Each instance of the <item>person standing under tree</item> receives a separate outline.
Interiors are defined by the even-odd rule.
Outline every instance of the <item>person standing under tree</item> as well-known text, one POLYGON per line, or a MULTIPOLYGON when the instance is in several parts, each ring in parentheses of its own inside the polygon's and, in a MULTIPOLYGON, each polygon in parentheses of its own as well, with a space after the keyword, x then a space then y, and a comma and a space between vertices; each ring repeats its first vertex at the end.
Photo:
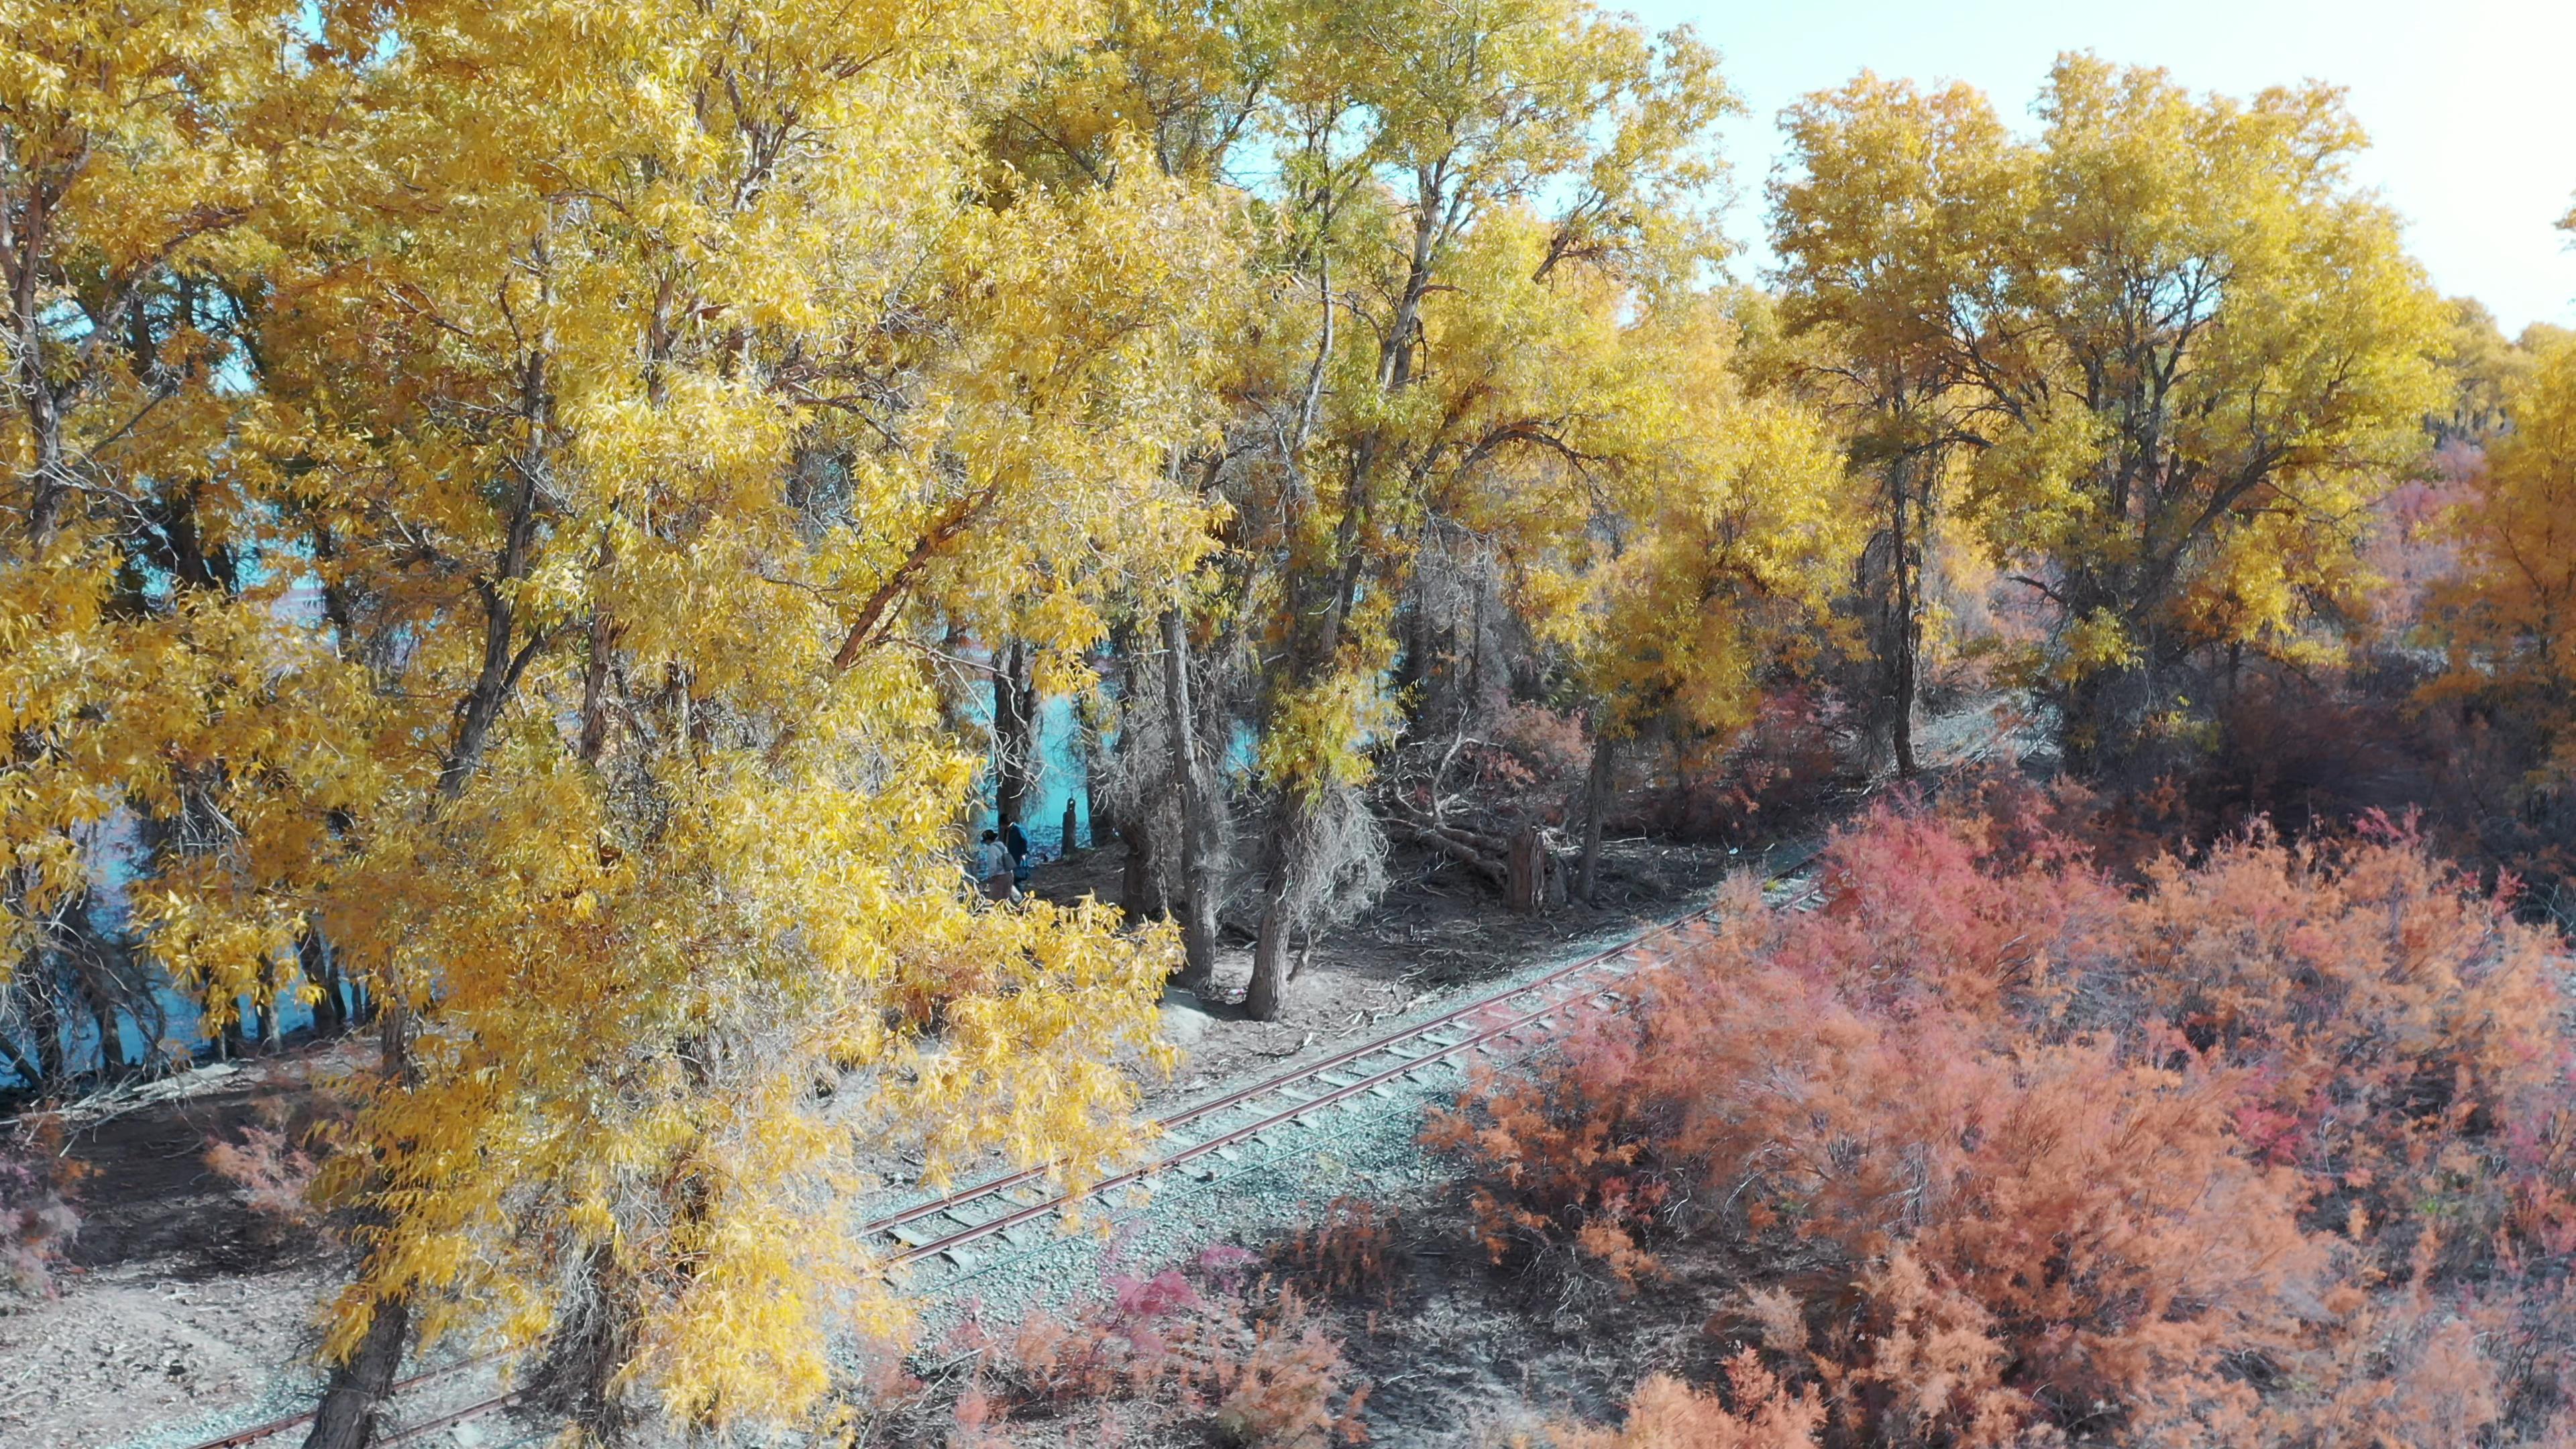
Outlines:
POLYGON ((1019 898, 1014 859, 1002 841, 999 832, 989 829, 983 832, 981 842, 975 853, 975 875, 983 894, 989 899, 997 901, 1015 901, 1019 898))
POLYGON ((1005 821, 1002 828, 1002 842, 1008 854, 1015 897, 1027 888, 1033 873, 1030 841, 1016 819, 1005 821))

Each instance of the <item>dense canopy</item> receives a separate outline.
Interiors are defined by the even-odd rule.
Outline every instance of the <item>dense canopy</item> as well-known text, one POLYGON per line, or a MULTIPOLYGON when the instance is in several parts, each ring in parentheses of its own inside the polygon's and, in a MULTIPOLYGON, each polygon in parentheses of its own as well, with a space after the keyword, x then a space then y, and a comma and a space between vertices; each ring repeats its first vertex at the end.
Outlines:
MULTIPOLYGON (((1711 45, 1573 0, 1045 0, 916 6, 885 0, 0 0, 0 1076, 33 1093, 314 1022, 371 1034, 315 1203, 353 1247, 322 1351, 333 1372, 315 1443, 355 1446, 407 1353, 456 1331, 529 1351, 537 1390, 596 1435, 657 1414, 686 1426, 803 1422, 830 1392, 832 1334, 896 1332, 906 1310, 848 1234, 850 1194, 900 1165, 930 1184, 992 1160, 1093 1180, 1139 1144, 1138 1081, 1170 1059, 1155 1012, 1169 976, 1207 992, 1222 931, 1251 944, 1245 1009, 1279 1015, 1306 947, 1382 887, 1391 838, 1535 900, 1559 845, 1587 895, 1626 758, 1710 768, 1784 709, 1853 720, 1860 772, 1917 770, 1914 724, 1935 689, 2021 689, 2078 769, 2106 774, 2210 735, 2248 655, 2295 673, 2350 659, 2391 569, 2390 498, 2430 477, 2435 444, 2479 450, 2467 504, 2421 532, 2452 552, 2411 649, 2429 699, 2520 711, 2562 780, 2576 675, 2576 348, 2509 343, 2431 294, 2387 207, 2349 178, 2361 131, 2328 87, 2211 97, 2089 55, 2061 59, 2025 135, 1980 94, 1863 76, 1784 115, 1794 161, 1770 186, 1776 276, 1730 262, 1714 127, 1738 108, 1711 45), (966 878, 975 834, 1024 815, 1048 756, 1080 759, 1093 836, 1127 844, 1128 899, 995 906, 966 878), (1493 830, 1446 813, 1451 762, 1534 710, 1591 757, 1576 819, 1531 805, 1493 830)), ((2065 1047, 2070 1083, 2114 1067, 2065 1047)))

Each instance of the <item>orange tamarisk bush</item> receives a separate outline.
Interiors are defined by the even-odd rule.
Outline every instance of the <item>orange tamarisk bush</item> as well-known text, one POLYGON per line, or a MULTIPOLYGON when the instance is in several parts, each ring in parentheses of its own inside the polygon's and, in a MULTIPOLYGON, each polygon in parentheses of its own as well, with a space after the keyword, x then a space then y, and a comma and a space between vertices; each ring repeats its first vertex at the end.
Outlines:
POLYGON ((2572 1226, 2566 1142, 2576 1106, 2557 947, 2386 823, 2350 843, 2292 848, 2260 831, 2220 845, 2197 867, 2164 861, 2134 897, 2113 888, 2064 837, 1891 809, 1835 842, 1820 914, 1770 913, 1746 883, 1716 925, 1655 969, 1637 1013, 1596 1019, 1530 1079, 1489 1078, 1430 1135, 1473 1161, 1478 1221, 1496 1257, 1560 1254, 1647 1292, 1659 1261, 1713 1254, 1748 1285, 1709 1325, 1824 1397, 1832 1443, 2007 1445, 2049 1434, 2233 1445, 2316 1442, 2435 1424, 2545 1432, 2559 1413, 2558 1374, 2575 1339, 2561 1307, 2572 1226))

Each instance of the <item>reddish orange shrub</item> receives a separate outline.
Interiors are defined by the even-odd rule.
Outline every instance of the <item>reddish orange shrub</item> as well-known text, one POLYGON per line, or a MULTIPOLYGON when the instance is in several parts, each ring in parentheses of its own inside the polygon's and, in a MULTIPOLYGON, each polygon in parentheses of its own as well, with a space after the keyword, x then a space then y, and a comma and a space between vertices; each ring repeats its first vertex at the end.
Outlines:
POLYGON ((251 1103, 259 1124, 240 1127, 237 1141, 209 1135, 203 1160, 213 1172, 233 1184, 243 1204, 279 1233, 310 1234, 326 1230, 324 1218, 310 1200, 310 1190, 325 1161, 337 1145, 350 1115, 347 1101, 314 1090, 291 1098, 273 1094, 260 1096, 251 1103))
POLYGON ((1310 1294, 1333 1299, 1373 1300, 1390 1308, 1406 1266, 1399 1238, 1400 1214, 1363 1198, 1340 1197, 1328 1205, 1320 1222, 1297 1230, 1273 1250, 1271 1258, 1280 1279, 1300 1285, 1310 1294))
POLYGON ((1749 1349, 1729 1361, 1727 1394, 1700 1394, 1671 1376, 1649 1377, 1630 1399, 1626 1424, 1616 1431, 1578 1426, 1555 1429, 1548 1437, 1555 1449, 1812 1449, 1824 1414, 1813 1385, 1793 1396, 1749 1349))
POLYGON ((2514 921, 2394 827, 2334 849, 2292 849, 2259 832, 2227 843, 2196 868, 2157 864, 2140 893, 2120 892, 2064 840, 2030 819, 1882 812, 1832 847, 1821 913, 1768 912, 1744 885, 1716 925, 1655 971, 1639 1011, 1592 1021, 1535 1075, 1487 1078, 1430 1136, 1473 1160, 1477 1219, 1496 1259, 1555 1257, 1638 1288, 1675 1252, 1715 1256, 1747 1285, 1709 1324, 1823 1399, 1833 1444, 2017 1445, 2041 1437, 2185 1444, 2497 1442, 2544 1431, 2560 1412, 2568 1322, 2570 1056, 2555 940, 2514 921))
POLYGON ((49 1298, 59 1291, 56 1275, 81 1223, 69 1200, 79 1170, 61 1151, 63 1136, 60 1118, 48 1113, 31 1113, 12 1124, 0 1124, 0 1293, 49 1298))
POLYGON ((1370 1390, 1354 1381, 1338 1341, 1314 1321, 1303 1298, 1272 1280, 1237 1282, 1238 1254, 1218 1249, 1197 1282, 1173 1269, 1143 1279, 1113 1274, 1104 1293, 1064 1313, 1029 1312, 1005 1338, 971 1321, 952 1334, 947 1350, 980 1359, 980 1368, 957 1401, 951 1449, 1030 1443, 1028 1418, 1079 1408, 1141 1431, 1187 1423, 1245 1449, 1319 1449, 1367 1442, 1360 1415, 1370 1390))

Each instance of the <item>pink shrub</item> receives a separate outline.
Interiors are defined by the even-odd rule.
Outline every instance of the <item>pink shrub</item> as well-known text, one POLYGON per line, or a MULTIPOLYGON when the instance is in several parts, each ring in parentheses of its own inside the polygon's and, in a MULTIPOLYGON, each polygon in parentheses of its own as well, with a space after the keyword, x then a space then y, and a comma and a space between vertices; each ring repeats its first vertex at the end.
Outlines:
POLYGON ((57 1271, 77 1232, 80 1220, 68 1199, 78 1171, 60 1154, 61 1132, 59 1120, 49 1115, 32 1114, 13 1127, 0 1128, 0 1285, 23 1296, 49 1297, 58 1292, 57 1271))
POLYGON ((1714 1255, 1748 1285, 1710 1321, 1790 1383, 1819 1391, 1834 1444, 2015 1445, 2036 1434, 2221 1445, 2312 1442, 2303 1426, 2544 1426, 2560 1412, 2557 1367, 2567 1358, 2566 1253, 2576 1234, 2569 1194, 2570 1055, 2555 947, 2393 829, 2333 851, 2292 849, 2259 832, 2230 841, 2195 869, 2166 860, 2126 894, 2035 818, 1882 811, 1832 846, 1818 913, 1768 911, 1745 884, 1712 926, 1651 974, 1637 1012, 1592 1019, 1535 1075, 1487 1078, 1429 1136, 1471 1159, 1479 1234, 1496 1260, 1554 1261, 1647 1291, 1673 1254, 1714 1255))

